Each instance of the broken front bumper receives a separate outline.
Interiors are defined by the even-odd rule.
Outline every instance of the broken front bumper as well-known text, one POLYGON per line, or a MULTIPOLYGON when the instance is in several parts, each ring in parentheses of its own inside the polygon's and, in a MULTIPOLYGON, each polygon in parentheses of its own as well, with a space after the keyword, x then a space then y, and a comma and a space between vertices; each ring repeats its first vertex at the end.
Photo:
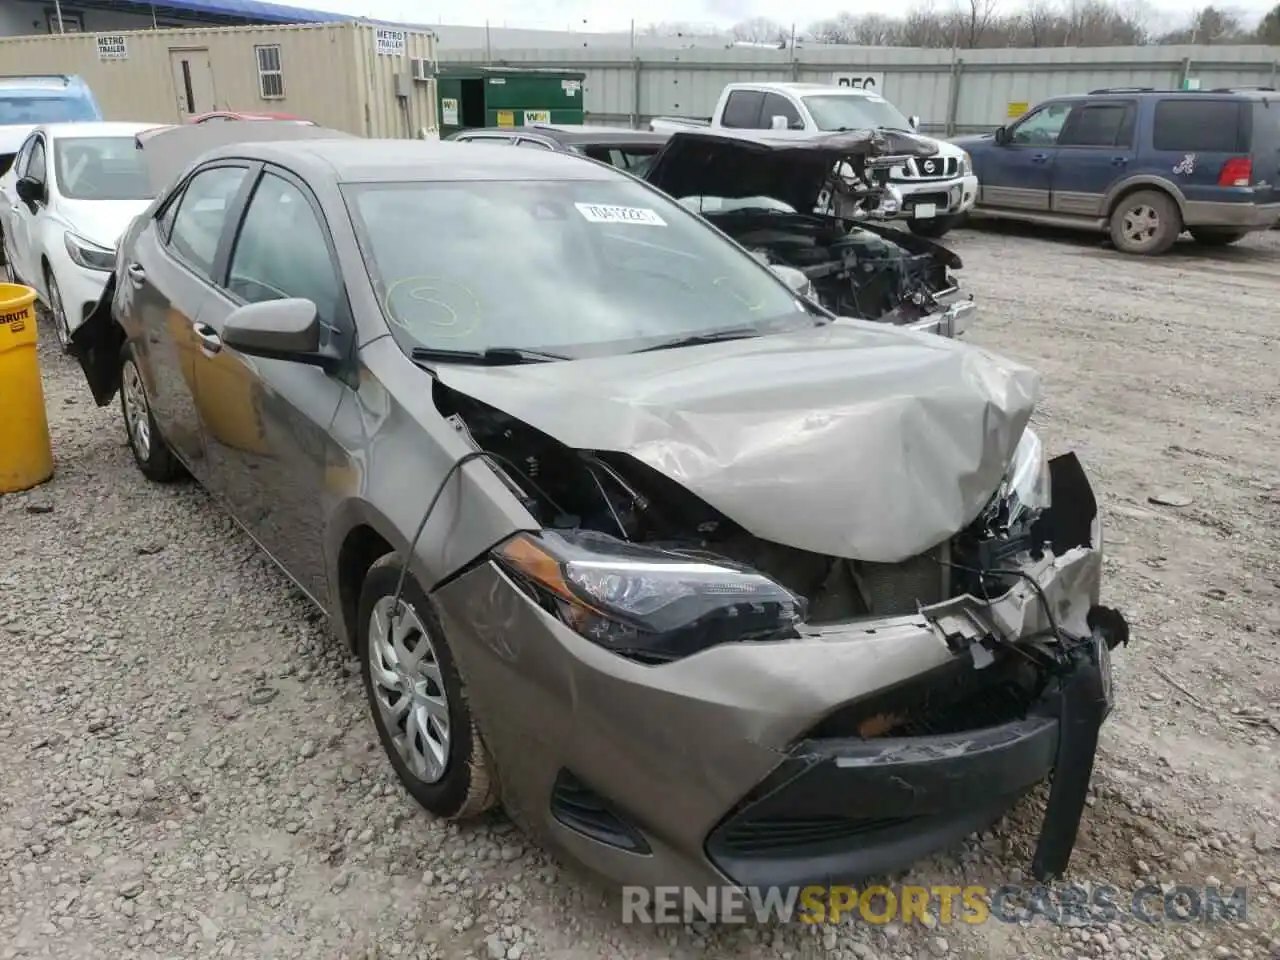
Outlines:
POLYGON ((618 657, 571 630, 536 604, 493 563, 480 564, 434 593, 448 639, 468 684, 469 702, 499 773, 504 805, 516 821, 552 848, 616 883, 640 885, 773 884, 864 876, 866 872, 900 868, 997 818, 1020 793, 1056 767, 1070 774, 1054 778, 1072 792, 1050 813, 1057 861, 1074 836, 1091 767, 1098 723, 1074 706, 1066 714, 1055 706, 1072 677, 1090 675, 1079 659, 1031 701, 1001 699, 1002 667, 1023 662, 1011 653, 987 663, 991 648, 1030 644, 1055 623, 1071 636, 1089 638, 1099 595, 1101 553, 1082 545, 1023 568, 1030 578, 989 603, 967 595, 922 610, 918 615, 807 628, 799 638, 786 642, 725 644, 658 667, 618 657), (912 689, 919 695, 906 705, 907 719, 926 726, 890 740, 840 720, 912 689), (943 673, 977 687, 948 725, 931 704, 943 673))
POLYGON ((935 297, 942 309, 907 325, 908 329, 935 334, 946 337, 955 338, 962 336, 973 324, 977 317, 977 306, 972 300, 972 295, 962 295, 957 287, 935 297))
MULTIPOLYGON (((1076 836, 1091 774, 1099 727, 1109 708, 1110 668, 1108 639, 1100 633, 1026 710, 1024 718, 975 729, 916 736, 811 738, 795 745, 787 759, 708 837, 707 854, 720 871, 741 886, 836 884, 888 874, 992 824, 1025 793, 1053 773, 1053 784, 1032 869, 1039 880, 1063 874, 1076 836)), ((970 726, 974 718, 957 718, 955 709, 910 721, 917 730, 924 724, 970 726)), ((989 701, 968 704, 973 710, 993 709, 989 701)))

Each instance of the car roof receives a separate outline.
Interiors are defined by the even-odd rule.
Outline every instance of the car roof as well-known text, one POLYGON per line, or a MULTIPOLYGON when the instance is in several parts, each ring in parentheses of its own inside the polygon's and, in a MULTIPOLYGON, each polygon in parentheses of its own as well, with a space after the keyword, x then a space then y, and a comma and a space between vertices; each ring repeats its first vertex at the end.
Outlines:
POLYGON ((0 93, 14 91, 44 94, 55 96, 68 94, 81 97, 87 89, 82 79, 77 75, 55 74, 33 74, 31 75, 0 75, 0 93))
POLYGON ((803 94, 834 94, 861 97, 879 96, 878 93, 863 90, 858 88, 827 84, 785 81, 749 81, 733 83, 733 88, 752 91, 803 94))
POLYGON ((414 181, 557 180, 597 180, 624 179, 623 175, 607 167, 556 151, 513 151, 509 146, 422 140, 352 138, 339 140, 265 141, 218 150, 221 155, 248 155, 287 166, 304 175, 333 178, 342 183, 414 181))
POLYGON ((151 123, 116 121, 85 121, 75 122, 44 124, 36 128, 36 132, 43 132, 54 140, 72 137, 131 137, 158 125, 151 123))
POLYGON ((436 140, 368 139, 326 128, 265 121, 251 124, 174 125, 141 132, 136 136, 157 194, 171 185, 195 162, 230 158, 255 159, 279 164, 308 179, 355 183, 367 182, 489 180, 597 180, 625 179, 625 174, 573 155, 554 151, 514 151, 506 145, 469 144, 436 140))
POLYGON ((464 135, 476 134, 509 136, 518 135, 533 137, 539 136, 564 144, 609 145, 627 143, 637 144, 644 143, 663 144, 669 139, 670 133, 627 128, 586 125, 562 125, 537 123, 520 127, 500 127, 470 128, 459 132, 464 135))
POLYGON ((1253 100, 1275 98, 1280 91, 1266 87, 1211 88, 1194 90, 1188 89, 1164 89, 1120 87, 1114 88, 1095 89, 1090 91, 1059 95, 1047 98, 1042 103, 1095 98, 1118 97, 1132 97, 1142 99, 1184 98, 1189 99, 1202 98, 1211 98, 1217 100, 1227 100, 1235 98, 1253 100))

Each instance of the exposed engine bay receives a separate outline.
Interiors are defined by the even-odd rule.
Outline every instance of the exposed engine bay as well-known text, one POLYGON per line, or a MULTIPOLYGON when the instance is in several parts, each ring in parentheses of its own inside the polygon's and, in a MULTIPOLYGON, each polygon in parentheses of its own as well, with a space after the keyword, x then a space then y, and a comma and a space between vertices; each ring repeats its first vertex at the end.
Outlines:
POLYGON ((816 625, 854 619, 914 614, 922 607, 968 592, 981 594, 998 586, 999 578, 988 577, 981 586, 963 571, 972 563, 990 564, 997 546, 1000 556, 1032 545, 1030 525, 1010 524, 995 503, 966 530, 929 552, 900 563, 873 563, 823 555, 766 541, 746 531, 674 481, 631 456, 615 452, 575 450, 523 422, 435 381, 433 388, 436 407, 472 445, 510 462, 522 476, 494 465, 494 469, 540 524, 550 528, 581 528, 687 555, 716 556, 757 570, 808 601, 807 623, 816 625))
POLYGON ((809 284, 801 292, 840 315, 898 324, 910 323, 946 309, 939 299, 959 292, 950 271, 962 268, 961 258, 940 243, 884 224, 901 211, 902 196, 889 180, 890 171, 911 156, 933 155, 937 147, 902 131, 860 131, 792 141, 700 130, 676 132, 645 175, 647 181, 692 207, 766 263, 800 271, 809 284), (701 201, 718 198, 715 207, 701 201))
POLYGON ((938 295, 954 292, 958 286, 949 273, 950 259, 945 249, 919 251, 908 248, 907 244, 920 245, 921 239, 891 228, 851 227, 843 218, 814 214, 790 214, 777 211, 743 209, 721 214, 704 214, 708 219, 766 263, 800 270, 811 284, 811 296, 825 308, 839 315, 895 323, 908 323, 942 309, 938 295))

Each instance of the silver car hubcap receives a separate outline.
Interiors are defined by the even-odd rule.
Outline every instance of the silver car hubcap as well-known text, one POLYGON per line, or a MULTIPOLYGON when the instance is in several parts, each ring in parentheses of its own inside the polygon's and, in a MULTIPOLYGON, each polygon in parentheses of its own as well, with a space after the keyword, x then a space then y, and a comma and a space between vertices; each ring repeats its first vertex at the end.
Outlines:
POLYGON ((1151 206, 1141 205, 1126 211, 1123 222, 1123 234, 1131 242, 1140 244, 1148 242, 1155 237, 1160 227, 1160 220, 1159 215, 1151 206))
POLYGON ((151 436, 147 401, 140 374, 135 364, 130 360, 124 364, 123 384, 126 427, 133 447, 139 458, 145 460, 150 456, 151 436))
POLYGON ((369 626, 368 656, 374 695, 385 726, 401 759, 416 779, 428 784, 438 782, 446 771, 451 740, 448 705, 440 664, 426 628, 412 606, 401 601, 393 623, 391 616, 394 597, 384 597, 375 604, 369 626))

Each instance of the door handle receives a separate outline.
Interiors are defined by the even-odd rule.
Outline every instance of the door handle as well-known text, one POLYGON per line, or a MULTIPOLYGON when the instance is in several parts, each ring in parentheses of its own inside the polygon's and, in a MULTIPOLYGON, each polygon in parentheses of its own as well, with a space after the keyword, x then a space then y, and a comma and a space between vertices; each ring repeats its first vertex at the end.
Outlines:
POLYGON ((1050 157, 1046 154, 1036 154, 1031 157, 1031 161, 1034 163, 1042 163, 1046 162, 1050 157))
POLYGON ((206 324, 200 323, 193 323, 193 330, 200 341, 202 349, 212 353, 216 353, 220 351, 222 347, 222 343, 219 336, 214 329, 206 324))
POLYGON ((1128 158, 1123 156, 1116 156, 1118 157, 1113 157, 1111 161, 1112 165, 1121 166, 1125 166, 1128 162, 1128 158))
POLYGON ((129 278, 137 285, 141 285, 146 282, 146 273, 143 267, 137 263, 130 263, 126 268, 129 278))

